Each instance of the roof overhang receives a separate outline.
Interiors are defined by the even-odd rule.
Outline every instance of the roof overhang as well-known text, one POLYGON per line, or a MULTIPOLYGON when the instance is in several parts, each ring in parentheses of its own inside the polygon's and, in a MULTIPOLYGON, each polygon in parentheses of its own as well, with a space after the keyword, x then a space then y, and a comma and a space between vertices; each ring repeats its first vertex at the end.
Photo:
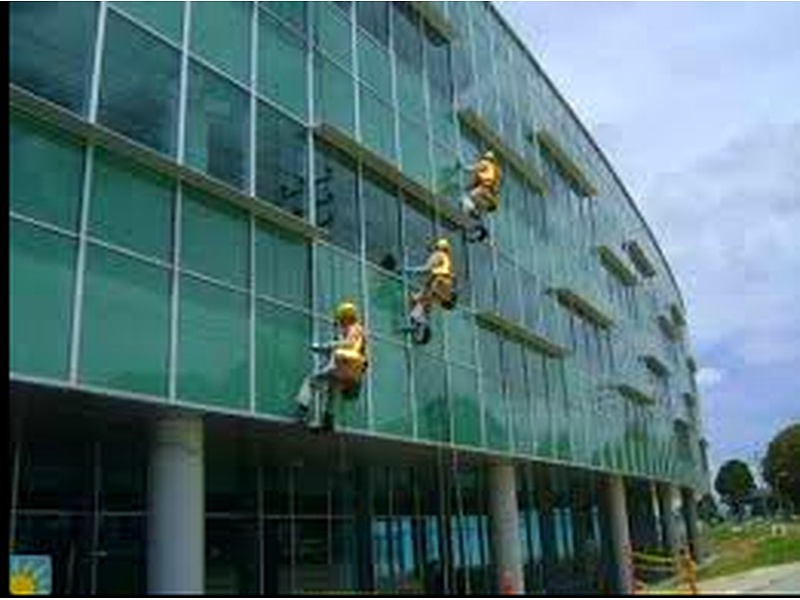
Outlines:
POLYGON ((421 16, 424 21, 446 39, 452 41, 455 37, 455 31, 451 26, 447 18, 437 6, 435 2, 415 1, 411 1, 410 3, 416 12, 421 16))
POLYGON ((657 356, 653 354, 649 353, 641 356, 641 358, 647 367, 656 373, 663 376, 668 376, 670 372, 668 365, 657 356))
POLYGON ((646 405, 652 405, 656 403, 655 398, 651 395, 635 386, 625 382, 615 384, 615 387, 619 393, 628 399, 636 403, 646 405))

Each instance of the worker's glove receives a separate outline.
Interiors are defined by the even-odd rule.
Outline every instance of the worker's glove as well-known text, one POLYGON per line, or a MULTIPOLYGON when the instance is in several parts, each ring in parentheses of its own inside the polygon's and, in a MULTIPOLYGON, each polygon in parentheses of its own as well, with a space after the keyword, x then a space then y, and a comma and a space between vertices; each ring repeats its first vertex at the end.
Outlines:
POLYGON ((329 351, 333 348, 333 344, 329 343, 325 343, 327 344, 312 344, 311 346, 311 350, 315 352, 325 352, 329 351))

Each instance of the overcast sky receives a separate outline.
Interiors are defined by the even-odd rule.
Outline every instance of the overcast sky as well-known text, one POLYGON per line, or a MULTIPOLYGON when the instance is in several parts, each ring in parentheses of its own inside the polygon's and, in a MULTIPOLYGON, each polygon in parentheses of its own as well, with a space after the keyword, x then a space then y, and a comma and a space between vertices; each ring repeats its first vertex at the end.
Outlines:
POLYGON ((649 222, 676 275, 686 303, 693 346, 698 360, 704 419, 713 471, 725 460, 736 457, 752 462, 781 427, 800 420, 800 3, 730 2, 502 2, 496 2, 601 146, 649 222))

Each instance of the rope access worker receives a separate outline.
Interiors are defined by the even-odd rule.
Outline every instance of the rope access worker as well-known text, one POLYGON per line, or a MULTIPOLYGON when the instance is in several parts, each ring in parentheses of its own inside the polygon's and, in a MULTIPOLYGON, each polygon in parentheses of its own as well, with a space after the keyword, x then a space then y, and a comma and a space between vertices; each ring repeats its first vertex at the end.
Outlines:
POLYGON ((471 175, 469 190, 462 200, 462 210, 471 217, 478 221, 477 232, 477 239, 482 241, 488 234, 481 220, 484 214, 496 211, 499 206, 499 194, 502 175, 500 166, 493 151, 489 150, 484 153, 476 164, 465 168, 471 175))
POLYGON ((442 237, 436 240, 433 245, 433 250, 423 267, 405 269, 409 273, 423 273, 428 275, 424 287, 420 292, 413 294, 411 298, 413 306, 421 305, 427 309, 433 305, 437 304, 448 310, 452 308, 454 301, 454 291, 453 287, 454 278, 451 254, 451 247, 448 239, 442 237))
POLYGON ((333 341, 312 346, 312 351, 329 354, 330 358, 324 366, 307 378, 297 397, 302 419, 306 419, 314 393, 324 386, 328 386, 328 392, 325 396, 321 414, 323 427, 328 429, 332 428, 333 422, 332 402, 334 393, 339 392, 343 398, 350 400, 357 398, 360 391, 361 382, 368 365, 366 335, 353 302, 345 301, 336 308, 335 319, 339 329, 339 336, 333 341))

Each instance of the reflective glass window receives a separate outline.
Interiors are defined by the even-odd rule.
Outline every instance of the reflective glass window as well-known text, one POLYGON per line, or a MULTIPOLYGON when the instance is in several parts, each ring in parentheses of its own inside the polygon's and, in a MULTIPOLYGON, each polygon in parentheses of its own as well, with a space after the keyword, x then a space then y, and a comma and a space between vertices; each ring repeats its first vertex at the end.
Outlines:
POLYGON ((258 223, 256 230, 256 289, 258 294, 272 297, 298 307, 305 307, 309 306, 310 286, 310 255, 308 243, 304 240, 296 237, 263 223, 258 223))
POLYGON ((89 246, 83 308, 80 366, 80 381, 103 387, 162 396, 167 395, 167 374, 169 349, 170 271, 104 249, 89 246))
POLYGON ((86 114, 87 110, 95 39, 97 2, 16 2, 8 4, 9 24, 9 81, 29 90, 78 114, 86 114))
POLYGON ((375 1, 373 2, 356 2, 356 17, 358 25, 367 31, 378 41, 385 46, 388 44, 388 25, 389 13, 388 11, 389 3, 384 1, 375 1))
POLYGON ((332 62, 318 54, 315 58, 315 83, 316 95, 315 100, 316 120, 333 125, 346 132, 352 132, 354 128, 354 92, 352 75, 332 62))
POLYGON ((359 253, 361 234, 357 206, 357 198, 355 165, 351 159, 332 147, 318 144, 316 156, 316 183, 317 225, 329 232, 332 242, 354 253, 359 253))
POLYGON ((189 165, 236 187, 245 188, 248 176, 249 122, 249 101, 246 93, 220 76, 191 61, 189 71, 187 129, 186 136, 186 160, 189 165))
POLYGON ((182 208, 181 261, 184 268, 242 287, 248 287, 249 277, 249 225, 247 212, 197 190, 186 188, 182 208))
POLYGON ((72 231, 77 230, 83 175, 83 148, 78 141, 25 119, 12 116, 9 121, 9 203, 12 210, 32 218, 72 231), (41 173, 48 173, 45 178, 41 173))
POLYGON ((249 313, 247 296, 184 276, 180 283, 180 292, 177 381, 177 394, 180 399, 227 408, 246 410, 249 405, 248 383, 249 379, 248 351, 249 313))
POLYGON ((90 204, 89 235, 110 243, 165 261, 171 261, 172 244, 174 183, 165 177, 101 150, 96 150, 93 172, 92 197, 90 204))
POLYGON ((251 14, 254 4, 250 2, 222 1, 198 2, 192 5, 191 20, 190 49, 194 53, 243 83, 248 84, 250 77, 251 14))
POLYGON ((179 92, 180 62, 179 51, 158 40, 153 36, 111 11, 107 18, 98 115, 98 121, 140 143, 166 154, 173 155, 176 149, 179 92))
MULTIPOLYGON (((304 39, 288 28, 271 15, 262 11, 259 15, 259 24, 258 89, 259 93, 273 100, 305 121, 307 109, 306 49, 304 39)), ((279 4, 302 4, 297 2, 279 4)), ((277 3, 269 1, 269 5, 277 3)))
POLYGON ((184 2, 161 1, 157 2, 147 1, 127 1, 111 2, 115 9, 125 12, 143 23, 148 25, 176 43, 180 44, 183 30, 183 8, 184 2))
POLYGON ((312 7, 315 17, 315 42, 317 47, 329 58, 348 70, 352 70, 352 51, 351 26, 346 14, 337 8, 333 2, 313 2, 312 7))
POLYGON ((279 17, 280 22, 288 25, 292 27, 299 33, 305 35, 307 16, 307 10, 308 2, 302 2, 294 0, 287 1, 275 0, 271 0, 268 2, 259 3, 259 8, 265 8, 272 13, 279 17))
POLYGON ((361 133, 364 144, 375 152, 392 161, 395 159, 395 130, 394 111, 389 103, 382 100, 365 86, 361 85, 360 90, 360 99, 361 133))
POLYGON ((362 183, 362 199, 366 216, 366 247, 367 259, 390 271, 398 271, 401 266, 400 223, 400 204, 395 190, 370 171, 365 171, 362 183))
POLYGON ((76 245, 74 241, 29 225, 12 220, 9 225, 9 369, 17 373, 62 379, 67 378, 76 251, 76 245))
POLYGON ((307 155, 307 141, 305 129, 298 123, 265 104, 258 103, 258 112, 256 150, 256 194, 261 198, 273 203, 299 217, 304 219, 307 215, 308 194, 307 155))
POLYGON ((410 436, 412 432, 412 420, 409 384, 407 374, 407 360, 405 348, 398 344, 378 338, 372 338, 370 346, 370 361, 369 372, 372 383, 372 403, 375 427, 379 431, 397 435, 410 436))

